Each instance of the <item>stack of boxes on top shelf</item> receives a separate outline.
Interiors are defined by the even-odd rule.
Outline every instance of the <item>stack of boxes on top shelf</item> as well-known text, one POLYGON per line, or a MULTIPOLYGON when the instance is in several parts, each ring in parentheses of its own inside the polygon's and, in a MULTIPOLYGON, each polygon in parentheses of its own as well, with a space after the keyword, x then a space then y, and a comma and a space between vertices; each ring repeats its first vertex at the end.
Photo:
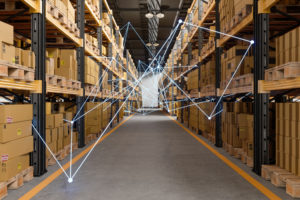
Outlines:
MULTIPOLYGON (((205 56, 209 50, 210 50, 215 47, 215 33, 212 31, 208 32, 209 36, 208 37, 208 41, 203 47, 201 51, 201 56, 205 56)), ((215 26, 210 26, 209 29, 212 30, 216 30, 215 26)), ((204 34, 206 34, 205 31, 204 34)))
POLYGON ((31 104, 25 105, 26 104, 20 105, 0 105, 0 154, 1 158, 0 163, 1 163, 0 170, 0 182, 5 182, 17 175, 19 173, 28 168, 29 168, 29 153, 33 151, 32 121, 33 115, 33 108, 31 104), (19 112, 22 111, 22 114, 19 112))
MULTIPOLYGON (((90 57, 86 56, 85 59, 85 83, 86 83, 93 85, 97 85, 98 87, 99 83, 98 81, 99 79, 99 66, 97 62, 90 57)), ((95 93, 95 90, 94 91, 95 93)))
POLYGON ((47 47, 46 54, 46 74, 50 76, 51 76, 55 75, 64 77, 68 80, 77 80, 77 67, 76 50, 70 49, 69 49, 48 48, 47 47))
POLYGON ((300 27, 297 28, 275 39, 276 47, 276 66, 282 65, 287 63, 290 62, 300 62, 300 27))
MULTIPOLYGON (((230 31, 233 28, 247 16, 251 13, 252 9, 253 0, 221 0, 219 9, 220 13, 220 22, 221 28, 220 26, 221 31, 226 33, 230 31)), ((222 38, 225 35, 221 35, 222 38)))
POLYGON ((233 156, 238 148, 240 150, 239 154, 241 159, 245 162, 247 162, 247 165, 252 166, 253 164, 253 134, 254 136, 253 128, 254 124, 253 111, 253 103, 237 102, 232 103, 224 103, 224 111, 222 114, 222 140, 225 148, 233 156))
MULTIPOLYGON (((64 103, 53 104, 51 103, 46 103, 46 142, 49 147, 54 155, 56 155, 60 156, 59 159, 63 159, 65 155, 69 150, 69 146, 71 141, 71 126, 69 122, 66 121, 72 121, 73 117, 73 113, 65 111, 65 107, 64 103)), ((73 144, 77 142, 77 138, 78 136, 77 132, 73 131, 73 144)), ((47 161, 52 158, 52 155, 47 149, 46 154, 47 161)))
POLYGON ((109 35, 107 36, 111 37, 111 40, 114 41, 115 41, 115 35, 114 37, 113 32, 110 27, 110 23, 112 23, 110 19, 110 17, 108 13, 107 12, 103 12, 103 17, 102 19, 104 23, 103 25, 104 31, 109 35))
POLYGON ((27 50, 15 47, 14 44, 14 27, 1 21, 0 22, 0 46, 1 44, 0 53, 0 60, 21 65, 30 68, 35 68, 35 54, 29 49, 27 50))
POLYGON ((300 103, 276 103, 276 165, 296 175, 300 176, 300 132, 299 134, 300 126, 300 103))
POLYGON ((75 10, 70 0, 48 0, 47 3, 51 4, 51 5, 56 7, 60 13, 60 15, 62 15, 64 16, 60 19, 64 21, 62 22, 67 25, 71 30, 75 30, 75 27, 77 30, 77 26, 75 22, 75 10))

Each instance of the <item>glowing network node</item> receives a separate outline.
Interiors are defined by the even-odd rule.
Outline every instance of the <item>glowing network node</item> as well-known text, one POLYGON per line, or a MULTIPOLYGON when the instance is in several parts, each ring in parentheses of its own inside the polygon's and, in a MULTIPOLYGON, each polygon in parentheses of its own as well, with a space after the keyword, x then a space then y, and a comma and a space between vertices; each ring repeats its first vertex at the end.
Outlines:
POLYGON ((250 43, 253 44, 255 43, 254 40, 251 40, 250 43))
POLYGON ((182 19, 178 19, 180 20, 178 21, 180 24, 183 23, 182 19))
POLYGON ((71 183, 73 182, 73 178, 68 178, 68 182, 71 183))
POLYGON ((208 120, 211 120, 211 117, 208 117, 208 120))

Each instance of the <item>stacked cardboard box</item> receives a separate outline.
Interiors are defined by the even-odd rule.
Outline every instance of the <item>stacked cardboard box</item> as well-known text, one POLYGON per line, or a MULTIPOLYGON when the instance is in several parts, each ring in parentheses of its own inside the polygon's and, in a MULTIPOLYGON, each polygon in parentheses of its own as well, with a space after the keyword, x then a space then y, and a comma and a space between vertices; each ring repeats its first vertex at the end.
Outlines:
POLYGON ((203 110, 198 109, 199 115, 199 120, 198 127, 199 125, 199 130, 204 137, 208 137, 209 134, 213 136, 215 136, 215 118, 212 118, 210 121, 207 117, 203 112, 205 112, 208 116, 211 113, 215 105, 215 103, 202 103, 197 105, 203 110))
POLYGON ((190 109, 189 124, 190 128, 197 130, 198 130, 198 123, 199 119, 198 121, 199 113, 198 108, 193 104, 195 103, 190 103, 190 105, 193 105, 189 107, 190 109))
MULTIPOLYGON (((220 10, 220 16, 221 32, 228 32, 233 26, 232 21, 233 23, 233 19, 241 13, 242 13, 243 9, 245 9, 247 5, 252 5, 254 1, 250 0, 221 0, 220 3, 219 12, 220 10)), ((235 20, 240 20, 239 18, 235 20)), ((238 16, 241 17, 243 16, 238 16)))
POLYGON ((51 74, 52 76, 53 70, 55 75, 62 76, 66 78, 68 80, 77 80, 77 65, 76 54, 76 50, 68 49, 48 48, 46 51, 46 71, 50 76, 51 74))
POLYGON ((242 148, 244 152, 246 152, 248 157, 253 158, 253 125, 254 127, 253 120, 252 103, 238 102, 232 103, 224 103, 223 108, 224 110, 222 114, 222 137, 223 143, 230 145, 234 148, 242 148))
POLYGON ((196 69, 188 73, 187 88, 189 90, 198 89, 199 85, 198 86, 199 80, 199 69, 196 69))
POLYGON ((200 82, 199 84, 201 88, 204 86, 210 85, 211 84, 215 84, 215 60, 213 59, 209 61, 202 65, 201 64, 200 71, 200 82))
POLYGON ((18 48, 13 47, 14 41, 14 27, 1 21, 0 22, 0 31, 1 29, 0 38, 0 46, 1 44, 0 53, 0 60, 2 60, 7 61, 11 63, 15 63, 21 65, 31 68, 35 68, 35 57, 34 53, 30 50, 25 50, 18 48))
POLYGON ((0 152, 1 156, 0 183, 8 180, 27 168, 29 167, 29 153, 33 151, 32 123, 33 114, 33 110, 32 105, 22 105, 0 105, 0 152), (19 112, 22 111, 22 114, 19 112))
POLYGON ((60 12, 69 20, 73 23, 75 24, 75 10, 72 4, 69 0, 49 0, 49 1, 53 6, 57 7, 60 12))
MULTIPOLYGON (((99 77, 99 65, 91 58, 87 56, 85 58, 85 83, 86 83, 94 85, 99 85, 99 81, 98 83, 99 77)), ((107 78, 108 76, 106 75, 105 77, 107 78)))
POLYGON ((300 124, 300 103, 276 103, 276 165, 299 176, 300 176, 300 136, 299 132, 300 124))
POLYGON ((99 105, 102 103, 100 102, 87 102, 85 106, 85 111, 87 112, 91 110, 93 110, 85 116, 85 134, 88 135, 93 134, 97 134, 101 132, 101 128, 102 128, 101 124, 102 118, 102 112, 105 107, 102 106, 104 105, 99 105))
POLYGON ((280 65, 290 62, 300 62, 300 27, 297 28, 275 39, 276 47, 276 64, 277 66, 280 65))
MULTIPOLYGON (((224 81, 230 79, 237 68, 242 59, 242 58, 246 51, 248 47, 248 45, 242 44, 233 47, 223 53, 221 57, 221 70, 222 75, 221 80, 224 81)), ((235 77, 238 76, 250 73, 252 73, 254 65, 254 59, 252 55, 253 55, 251 51, 249 51, 249 52, 242 63, 241 64, 238 71, 236 73, 235 77)))

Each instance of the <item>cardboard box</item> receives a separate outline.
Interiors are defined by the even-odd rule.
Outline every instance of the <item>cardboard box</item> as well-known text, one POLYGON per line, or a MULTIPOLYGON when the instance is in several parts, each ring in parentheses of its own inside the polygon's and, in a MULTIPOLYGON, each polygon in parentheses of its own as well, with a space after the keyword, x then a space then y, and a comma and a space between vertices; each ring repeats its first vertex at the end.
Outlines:
POLYGON ((291 154, 292 152, 292 139, 289 137, 284 137, 284 153, 287 154, 291 154))
POLYGON ((18 156, 23 155, 29 153, 33 151, 33 136, 29 136, 25 137, 15 140, 2 144, 0 144, 0 151, 1 159, 2 161, 7 159, 8 160, 9 160, 18 156))
POLYGON ((68 136, 70 133, 70 125, 67 123, 66 122, 63 126, 63 133, 64 137, 68 136))
POLYGON ((25 154, 27 155, 22 155, 9 160, 4 162, 1 161, 0 170, 0 182, 4 182, 7 181, 16 175, 29 167, 29 154, 25 154))
POLYGON ((62 114, 64 115, 63 118, 69 121, 72 121, 73 117, 73 116, 72 112, 66 112, 62 114))
POLYGON ((54 75, 55 61, 55 59, 53 58, 47 58, 46 61, 46 74, 49 75, 54 75))
POLYGON ((63 140, 64 144, 63 146, 65 147, 66 146, 70 144, 70 139, 71 139, 70 135, 66 137, 65 136, 63 140))
POLYGON ((58 140, 64 139, 63 138, 64 134, 64 130, 62 125, 61 127, 59 127, 57 128, 58 136, 58 140))
POLYGON ((52 136, 51 129, 46 129, 46 143, 49 144, 52 142, 52 136))
POLYGON ((58 128, 52 128, 51 131, 52 138, 52 142, 56 142, 58 139, 58 128))
POLYGON ((63 138, 59 138, 61 139, 57 140, 57 151, 59 151, 63 149, 64 145, 64 143, 63 138))
MULTIPOLYGON (((55 141, 56 142, 49 143, 48 146, 54 155, 57 151, 57 142, 55 141)), ((48 159, 52 156, 48 149, 46 149, 46 156, 48 159)))
POLYGON ((33 109, 32 104, 12 104, 10 105, 0 105, 0 114, 1 112, 0 119, 0 123, 12 123, 31 120, 33 119, 33 109))
POLYGON ((21 65, 31 68, 35 68, 35 59, 34 52, 33 52, 30 50, 22 50, 21 52, 22 54, 21 65))
POLYGON ((48 115, 46 115, 46 128, 50 128, 50 129, 55 127, 54 115, 52 114, 48 115))
POLYGON ((291 155, 290 154, 286 154, 285 152, 284 157, 284 169, 288 170, 286 171, 291 171, 291 155))
POLYGON ((14 41, 14 30, 13 26, 10 25, 1 21, 0 22, 0 41, 2 41, 8 44, 13 45, 14 41))
POLYGON ((54 127, 61 127, 63 124, 63 114, 54 114, 54 127))
POLYGON ((1 44, 0 51, 0 59, 11 63, 15 63, 15 47, 6 43, 0 41, 0 46, 1 44))
POLYGON ((15 62, 16 64, 20 64, 21 66, 22 54, 22 49, 20 48, 15 47, 15 62))
POLYGON ((12 123, 4 124, 0 124, 0 143, 4 143, 17 139, 28 136, 32 135, 32 121, 30 120, 31 121, 27 121, 12 123))

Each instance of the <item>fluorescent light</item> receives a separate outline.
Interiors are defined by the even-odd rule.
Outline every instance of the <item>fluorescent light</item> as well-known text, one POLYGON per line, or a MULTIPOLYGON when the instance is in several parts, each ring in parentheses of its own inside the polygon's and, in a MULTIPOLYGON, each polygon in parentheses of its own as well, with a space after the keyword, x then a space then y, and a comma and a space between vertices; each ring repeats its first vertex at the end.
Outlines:
POLYGON ((150 19, 154 17, 153 13, 150 12, 145 15, 146 17, 146 18, 150 19))
POLYGON ((150 42, 146 44, 148 47, 152 46, 152 42, 151 44, 150 42))
POLYGON ((158 16, 156 17, 160 19, 164 18, 165 15, 163 13, 159 13, 155 15, 158 16))
POLYGON ((158 43, 154 43, 154 44, 152 45, 156 47, 160 45, 158 43))

